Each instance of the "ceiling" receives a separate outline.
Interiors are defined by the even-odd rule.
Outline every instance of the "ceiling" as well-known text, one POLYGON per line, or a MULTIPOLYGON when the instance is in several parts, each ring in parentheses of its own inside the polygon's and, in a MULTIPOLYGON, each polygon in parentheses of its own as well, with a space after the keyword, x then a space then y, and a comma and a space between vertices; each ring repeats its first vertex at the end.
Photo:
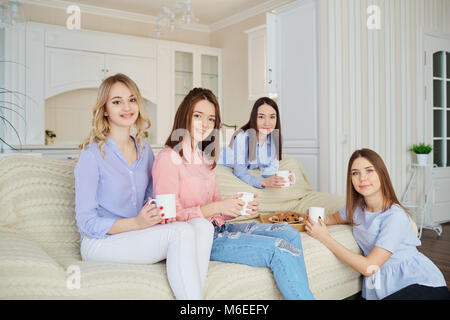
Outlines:
MULTIPOLYGON (((274 0, 191 0, 191 6, 193 14, 199 19, 197 23, 205 25, 210 25, 224 19, 259 5, 270 2, 274 0)), ((155 16, 161 12, 162 7, 166 6, 168 8, 172 10, 175 0, 71 0, 70 3, 75 4, 86 5, 117 10, 146 15, 155 16)))

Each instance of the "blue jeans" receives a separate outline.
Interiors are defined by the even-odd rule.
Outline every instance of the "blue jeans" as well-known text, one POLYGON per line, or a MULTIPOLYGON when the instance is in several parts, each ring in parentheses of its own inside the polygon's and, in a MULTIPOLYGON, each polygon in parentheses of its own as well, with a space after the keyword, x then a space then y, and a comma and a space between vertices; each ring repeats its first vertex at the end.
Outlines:
POLYGON ((260 267, 268 267, 272 270, 274 278, 281 292, 285 299, 296 300, 315 300, 309 288, 306 270, 303 257, 302 250, 301 239, 298 231, 286 223, 280 224, 265 224, 254 222, 249 223, 226 223, 219 228, 215 225, 214 237, 211 254, 211 260, 232 263, 236 263, 260 267))

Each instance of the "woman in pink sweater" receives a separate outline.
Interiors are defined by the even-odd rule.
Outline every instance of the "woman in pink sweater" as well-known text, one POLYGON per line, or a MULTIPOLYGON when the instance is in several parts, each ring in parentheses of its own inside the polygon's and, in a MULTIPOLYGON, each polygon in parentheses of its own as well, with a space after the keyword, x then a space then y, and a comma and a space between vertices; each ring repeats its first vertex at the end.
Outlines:
MULTIPOLYGON (((177 221, 185 221, 201 218, 211 222, 214 227, 214 238, 211 251, 211 260, 255 266, 262 266, 271 268, 279 288, 286 299, 314 299, 308 287, 305 267, 301 251, 301 240, 298 232, 287 224, 267 225, 255 222, 247 223, 229 223, 225 221, 239 216, 244 203, 238 195, 222 200, 215 176, 215 169, 220 150, 219 146, 220 112, 219 105, 213 93, 209 89, 195 88, 184 98, 177 111, 171 134, 165 143, 166 147, 157 155, 152 168, 154 195, 171 193, 176 195, 177 221)), ((257 215, 258 203, 253 201, 248 203, 247 212, 252 218, 257 215)), ((202 259, 205 259, 207 247, 200 249, 202 259)))

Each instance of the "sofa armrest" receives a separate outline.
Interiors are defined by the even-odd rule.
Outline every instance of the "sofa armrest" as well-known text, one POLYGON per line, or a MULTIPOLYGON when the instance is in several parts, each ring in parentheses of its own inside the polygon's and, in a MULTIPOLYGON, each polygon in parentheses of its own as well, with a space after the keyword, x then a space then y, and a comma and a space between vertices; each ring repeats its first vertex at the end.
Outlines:
POLYGON ((65 270, 52 259, 37 243, 21 234, 12 232, 0 231, 0 299, 51 299, 57 297, 67 296, 66 279, 67 278, 65 270))

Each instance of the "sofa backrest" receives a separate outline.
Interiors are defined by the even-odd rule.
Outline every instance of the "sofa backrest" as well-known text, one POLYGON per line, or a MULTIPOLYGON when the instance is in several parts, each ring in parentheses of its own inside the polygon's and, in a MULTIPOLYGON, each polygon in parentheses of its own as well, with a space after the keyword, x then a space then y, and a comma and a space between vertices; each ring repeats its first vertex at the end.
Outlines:
POLYGON ((23 233, 39 243, 44 248, 50 249, 60 246, 70 247, 76 250, 79 246, 79 234, 75 219, 74 203, 75 199, 74 178, 73 171, 76 161, 58 160, 18 155, 3 157, 0 161, 0 227, 23 233))
MULTIPOLYGON (((19 155, 13 155, 0 159, 0 227, 14 230, 26 234, 46 248, 65 245, 75 247, 79 245, 79 235, 75 217, 75 197, 74 176, 73 171, 77 161, 58 160, 19 155)), ((289 188, 281 189, 256 189, 246 184, 234 176, 231 169, 221 166, 217 166, 216 176, 219 182, 222 198, 226 198, 240 191, 247 191, 257 193, 261 213, 271 212, 281 210, 290 210, 296 206, 301 198, 314 191, 300 163, 290 155, 283 155, 283 159, 280 163, 280 170, 292 170, 296 176, 296 183, 289 188)), ((250 170, 250 174, 261 175, 259 170, 250 170)))

